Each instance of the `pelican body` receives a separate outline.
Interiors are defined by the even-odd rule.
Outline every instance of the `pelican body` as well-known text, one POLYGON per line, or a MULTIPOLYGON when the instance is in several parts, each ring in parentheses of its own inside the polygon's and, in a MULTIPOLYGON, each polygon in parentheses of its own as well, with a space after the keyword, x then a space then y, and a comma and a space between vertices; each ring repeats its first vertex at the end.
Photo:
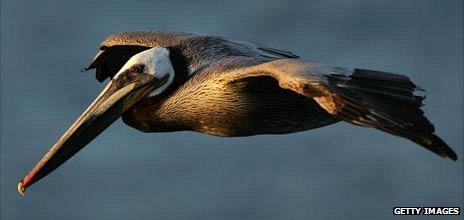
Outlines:
POLYGON ((457 160, 457 155, 447 144, 434 134, 434 127, 420 109, 424 97, 413 94, 419 89, 408 77, 402 75, 370 70, 333 67, 302 60, 291 52, 251 43, 213 36, 167 31, 115 33, 103 41, 97 54, 89 66, 82 71, 96 69, 96 79, 101 82, 109 78, 109 83, 95 100, 60 138, 29 173, 18 183, 18 191, 23 195, 26 188, 51 172, 71 157, 120 117, 127 125, 144 132, 166 132, 188 130, 219 136, 246 136, 262 134, 284 134, 313 129, 342 121, 362 126, 375 128, 391 134, 406 138, 441 156, 457 160))

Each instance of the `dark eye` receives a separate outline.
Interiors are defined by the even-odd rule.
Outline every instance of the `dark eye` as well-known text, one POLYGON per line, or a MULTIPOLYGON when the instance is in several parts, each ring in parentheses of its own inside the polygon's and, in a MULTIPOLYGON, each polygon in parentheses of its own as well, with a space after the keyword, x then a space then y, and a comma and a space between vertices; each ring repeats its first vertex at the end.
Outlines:
POLYGON ((143 73, 144 67, 144 65, 138 64, 134 65, 130 68, 130 70, 131 72, 136 73, 143 73))

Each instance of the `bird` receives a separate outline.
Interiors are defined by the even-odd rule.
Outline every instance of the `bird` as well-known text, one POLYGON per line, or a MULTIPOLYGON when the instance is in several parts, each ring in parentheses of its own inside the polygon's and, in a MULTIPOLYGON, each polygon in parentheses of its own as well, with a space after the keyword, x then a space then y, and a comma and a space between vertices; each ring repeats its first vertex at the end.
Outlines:
POLYGON ((83 72, 94 69, 98 82, 109 81, 100 94, 64 133, 44 156, 18 183, 17 190, 23 196, 26 188, 47 175, 73 156, 119 118, 129 126, 146 133, 157 132, 194 131, 216 136, 230 137, 266 134, 285 134, 319 128, 343 121, 359 126, 375 128, 384 132, 408 139, 442 157, 457 160, 457 155, 443 140, 436 135, 434 126, 424 115, 422 109, 424 96, 417 94, 424 91, 404 75, 358 68, 346 68, 321 64, 303 59, 290 51, 278 49, 259 44, 222 37, 174 31, 132 31, 112 34, 103 40, 95 57, 83 72))

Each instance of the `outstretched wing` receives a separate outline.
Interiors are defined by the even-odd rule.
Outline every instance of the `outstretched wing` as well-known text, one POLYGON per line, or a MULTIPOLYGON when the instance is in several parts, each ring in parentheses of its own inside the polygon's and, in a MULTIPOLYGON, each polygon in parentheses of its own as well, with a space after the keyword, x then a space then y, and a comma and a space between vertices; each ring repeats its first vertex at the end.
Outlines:
POLYGON ((434 133, 434 127, 426 117, 421 109, 423 97, 414 95, 415 90, 421 90, 405 76, 396 74, 360 69, 346 69, 322 66, 315 63, 292 59, 280 59, 246 67, 233 69, 226 75, 229 82, 253 76, 267 75, 277 79, 280 87, 292 90, 307 97, 311 97, 330 114, 342 120, 361 126, 373 127, 388 133, 409 139, 443 157, 448 157, 456 161, 457 156, 451 148, 434 133))
POLYGON ((140 52, 153 47, 161 47, 170 48, 172 56, 172 62, 176 62, 188 64, 189 72, 194 72, 198 69, 215 61, 229 57, 239 56, 270 59, 291 58, 298 58, 298 56, 289 51, 281 50, 257 44, 214 36, 210 36, 180 32, 170 31, 156 31, 136 32, 123 32, 114 34, 104 39, 98 52, 89 66, 82 71, 96 68, 96 79, 101 82, 108 78, 112 78, 117 72, 128 60, 132 56, 140 52))

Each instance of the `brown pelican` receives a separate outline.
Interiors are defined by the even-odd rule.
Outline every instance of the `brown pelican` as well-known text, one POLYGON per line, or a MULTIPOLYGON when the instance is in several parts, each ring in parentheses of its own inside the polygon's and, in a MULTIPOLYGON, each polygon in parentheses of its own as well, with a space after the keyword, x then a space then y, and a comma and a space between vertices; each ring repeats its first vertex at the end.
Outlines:
POLYGON ((96 69, 96 78, 101 82, 108 78, 112 79, 95 100, 59 139, 37 164, 18 184, 18 190, 22 195, 26 188, 51 172, 71 157, 120 117, 130 126, 144 132, 163 132, 189 130, 220 136, 245 136, 261 134, 283 134, 312 129, 343 121, 362 126, 376 128, 388 133, 406 138, 441 156, 457 160, 457 154, 434 133, 434 126, 424 115, 421 109, 423 97, 413 94, 419 89, 407 76, 370 70, 332 67, 298 59, 299 57, 291 52, 225 38, 177 32, 155 31, 119 33, 110 36, 103 41, 99 51, 89 66, 83 70, 96 69))

